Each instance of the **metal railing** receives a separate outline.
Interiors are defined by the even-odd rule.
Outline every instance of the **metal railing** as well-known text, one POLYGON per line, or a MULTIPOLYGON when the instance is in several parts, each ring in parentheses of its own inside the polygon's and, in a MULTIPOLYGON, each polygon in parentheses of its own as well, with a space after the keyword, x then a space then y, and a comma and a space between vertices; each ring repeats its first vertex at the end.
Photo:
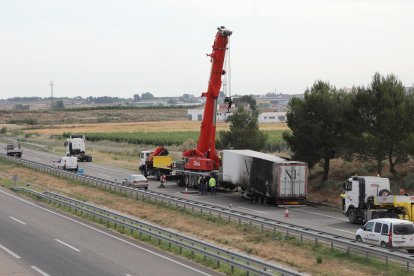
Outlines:
POLYGON ((99 207, 74 199, 52 192, 46 192, 42 193, 21 187, 17 189, 24 193, 41 199, 49 203, 68 208, 70 211, 74 211, 83 215, 87 214, 95 220, 99 220, 100 223, 112 223, 115 229, 121 228, 125 231, 130 230, 130 234, 133 234, 135 230, 139 236, 145 235, 150 240, 154 240, 160 245, 163 241, 171 250, 171 246, 176 246, 180 255, 185 249, 193 256, 197 254, 203 257, 205 262, 206 259, 214 260, 218 268, 225 263, 229 266, 232 273, 234 272, 235 268, 256 275, 302 275, 302 274, 281 266, 249 256, 224 249, 210 243, 186 236, 177 232, 160 227, 117 212, 99 207))
POLYGON ((214 216, 227 221, 242 224, 246 224, 252 227, 257 227, 263 231, 279 232, 287 236, 293 236, 300 240, 300 242, 309 241, 316 245, 323 244, 333 249, 344 251, 348 254, 353 253, 359 254, 367 259, 374 258, 382 261, 388 266, 389 263, 394 263, 401 266, 406 272, 414 269, 414 256, 403 252, 363 243, 358 243, 354 240, 324 232, 287 223, 234 210, 178 197, 148 190, 143 190, 122 186, 119 183, 87 175, 80 176, 75 173, 54 168, 53 167, 30 161, 11 157, 1 154, 0 157, 16 162, 37 170, 87 183, 93 186, 103 188, 135 198, 182 208, 185 210, 204 215, 214 216))

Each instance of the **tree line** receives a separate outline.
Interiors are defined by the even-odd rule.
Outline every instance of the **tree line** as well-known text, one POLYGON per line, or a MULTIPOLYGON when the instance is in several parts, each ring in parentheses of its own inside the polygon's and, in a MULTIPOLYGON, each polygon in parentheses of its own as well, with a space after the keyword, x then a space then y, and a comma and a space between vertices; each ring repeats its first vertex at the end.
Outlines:
MULTIPOLYGON (((348 161, 359 160, 373 162, 378 174, 382 174, 384 161, 389 163, 389 170, 392 174, 397 175, 397 165, 408 161, 414 154, 414 89, 406 90, 401 81, 393 73, 385 76, 375 72, 370 85, 354 87, 348 91, 336 88, 328 82, 319 80, 306 90, 303 98, 292 98, 288 104, 287 123, 290 130, 283 133, 283 138, 289 146, 293 159, 306 162, 311 170, 317 164, 322 161, 323 171, 321 182, 327 181, 329 176, 330 161, 335 158, 343 158, 348 161)), ((244 96, 237 99, 237 110, 227 119, 230 124, 229 130, 219 132, 218 148, 249 149, 260 151, 264 149, 266 138, 265 132, 259 130, 258 117, 255 100, 250 96, 244 96)))
POLYGON ((316 81, 311 88, 306 90, 303 99, 293 98, 288 104, 287 124, 290 129, 282 135, 290 148, 294 158, 308 163, 309 168, 313 168, 318 162, 322 161, 323 165, 322 183, 328 180, 331 159, 341 157, 347 160, 359 160, 375 162, 377 174, 382 175, 383 161, 389 162, 389 169, 392 174, 397 175, 396 165, 405 162, 414 155, 414 91, 407 91, 400 80, 393 73, 386 76, 376 73, 369 85, 353 87, 349 93, 341 89, 337 89, 328 82, 316 81))

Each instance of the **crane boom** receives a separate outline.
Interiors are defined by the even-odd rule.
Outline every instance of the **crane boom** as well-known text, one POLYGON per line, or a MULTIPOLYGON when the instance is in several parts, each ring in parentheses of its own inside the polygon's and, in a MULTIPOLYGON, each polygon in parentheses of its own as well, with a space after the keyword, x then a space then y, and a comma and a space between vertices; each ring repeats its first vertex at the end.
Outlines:
POLYGON ((216 120, 217 98, 219 94, 222 82, 221 78, 225 73, 223 67, 228 41, 228 37, 233 33, 223 26, 219 27, 214 41, 212 53, 208 55, 211 59, 212 64, 211 69, 207 92, 201 94, 206 100, 204 111, 198 143, 196 149, 183 151, 183 156, 186 160, 185 164, 185 168, 195 170, 208 171, 219 168, 220 162, 215 148, 216 126, 216 120))

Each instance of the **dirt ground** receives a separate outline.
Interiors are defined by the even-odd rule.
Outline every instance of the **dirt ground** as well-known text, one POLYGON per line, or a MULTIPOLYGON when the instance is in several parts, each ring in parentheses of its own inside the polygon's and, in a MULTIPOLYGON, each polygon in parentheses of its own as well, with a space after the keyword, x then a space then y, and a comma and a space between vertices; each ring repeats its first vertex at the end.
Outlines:
POLYGON ((1 163, 0 170, 0 183, 10 182, 11 175, 18 175, 20 186, 31 182, 31 187, 41 190, 51 190, 99 205, 155 223, 164 227, 172 228, 184 233, 219 245, 263 258, 276 263, 281 263, 296 270, 314 275, 388 275, 388 273, 356 263, 344 258, 335 258, 329 255, 311 249, 304 248, 282 240, 274 240, 269 236, 241 227, 237 227, 224 223, 217 223, 157 206, 121 196, 87 186, 74 184, 66 180, 27 169, 1 163), (322 257, 322 263, 318 264, 316 260, 317 256, 322 257))

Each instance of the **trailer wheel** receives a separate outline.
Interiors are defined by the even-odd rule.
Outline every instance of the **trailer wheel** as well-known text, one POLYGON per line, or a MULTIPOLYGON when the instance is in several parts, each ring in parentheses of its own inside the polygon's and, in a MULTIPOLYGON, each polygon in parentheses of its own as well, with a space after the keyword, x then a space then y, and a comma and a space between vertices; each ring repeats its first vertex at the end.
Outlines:
POLYGON ((380 214, 376 212, 375 211, 372 215, 372 219, 376 219, 380 218, 380 214))
POLYGON ((356 222, 356 210, 354 209, 350 209, 348 212, 349 216, 348 214, 349 218, 349 222, 352 224, 355 224, 356 222))

